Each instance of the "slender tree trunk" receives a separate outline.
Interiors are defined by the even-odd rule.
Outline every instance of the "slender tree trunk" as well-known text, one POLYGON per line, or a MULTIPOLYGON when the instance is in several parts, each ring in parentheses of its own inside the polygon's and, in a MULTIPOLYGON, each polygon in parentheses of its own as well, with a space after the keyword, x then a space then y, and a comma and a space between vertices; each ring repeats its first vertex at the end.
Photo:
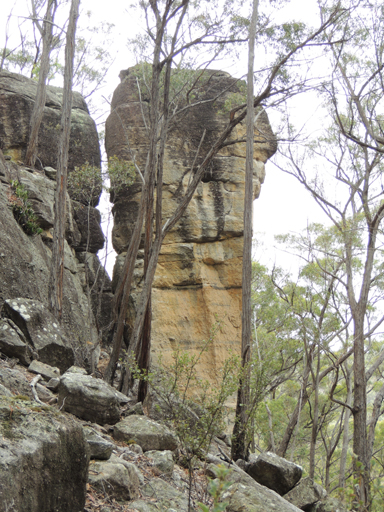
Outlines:
POLYGON ((310 462, 309 473, 309 477, 314 479, 315 469, 315 462, 316 444, 318 432, 319 405, 319 384, 320 362, 320 351, 318 348, 317 359, 317 365, 315 378, 313 383, 314 391, 314 401, 312 423, 311 439, 310 450, 310 457, 309 464, 310 462))
POLYGON ((359 307, 354 315, 354 399, 353 410, 354 422, 353 451, 356 457, 354 467, 355 474, 358 479, 358 493, 357 500, 363 504, 358 506, 361 512, 366 512, 369 507, 369 479, 370 465, 368 457, 367 434, 367 407, 365 370, 364 337, 364 317, 359 307))
POLYGON ((368 453, 368 460, 371 460, 373 453, 373 448, 375 437, 375 429, 377 422, 379 418, 382 413, 381 407, 384 399, 384 383, 376 394, 373 404, 371 418, 369 423, 368 440, 368 449, 367 447, 368 453))
MULTIPOLYGON (((342 448, 340 458, 339 486, 339 487, 344 489, 345 487, 346 464, 349 444, 350 440, 349 427, 349 422, 351 415, 351 410, 347 407, 345 410, 343 437, 342 448)), ((350 369, 346 363, 346 371, 345 369, 346 377, 347 394, 346 403, 347 405, 352 406, 352 388, 351 367, 350 369)))
POLYGON ((272 451, 274 453, 276 452, 276 448, 274 439, 273 426, 273 420, 272 413, 265 400, 265 405, 267 412, 268 416, 269 434, 270 442, 269 440, 270 446, 270 450, 268 451, 272 451))
POLYGON ((247 99, 246 134, 246 162, 244 208, 244 241, 242 267, 242 342, 241 346, 242 376, 239 383, 235 420, 232 443, 232 457, 235 461, 239 459, 248 460, 250 437, 248 433, 249 427, 249 407, 250 385, 249 378, 252 336, 251 321, 252 316, 251 293, 252 271, 253 201, 253 161, 255 116, 254 111, 254 66, 256 27, 258 17, 259 0, 253 0, 252 18, 249 31, 248 52, 247 99))
MULTIPOLYGON (((123 271, 114 298, 114 309, 117 316, 116 324, 116 329, 114 334, 112 346, 113 346, 112 353, 104 377, 105 382, 112 384, 117 364, 120 354, 124 333, 126 313, 127 311, 135 266, 136 256, 140 245, 141 233, 144 219, 145 207, 145 187, 144 185, 140 203, 138 215, 125 259, 123 271)), ((147 170, 143 176, 146 180, 147 174, 147 170)))
POLYGON ((282 440, 276 452, 280 457, 285 457, 288 447, 289 443, 291 439, 298 421, 301 411, 308 401, 309 397, 307 391, 308 382, 310 370, 307 363, 304 373, 302 385, 300 391, 300 395, 295 408, 290 418, 289 422, 287 426, 282 440))
POLYGON ((46 97, 46 83, 49 70, 50 59, 50 55, 52 47, 53 31, 53 21, 57 5, 55 0, 48 0, 46 14, 41 28, 38 20, 34 21, 41 34, 42 38, 43 46, 39 72, 39 77, 37 89, 37 93, 31 117, 30 126, 30 133, 28 145, 26 153, 26 165, 34 167, 37 155, 37 148, 39 131, 43 116, 46 97))
POLYGON ((60 138, 57 171, 57 176, 55 198, 55 212, 52 257, 49 290, 49 305, 51 310, 57 319, 61 321, 62 313, 63 285, 64 267, 64 245, 65 235, 66 205, 68 162, 71 117, 72 97, 73 64, 75 47, 75 37, 77 21, 79 13, 79 8, 80 0, 72 0, 66 39, 64 81, 63 102, 61 124, 61 134, 60 138))
MULTIPOLYGON (((151 339, 151 319, 152 315, 151 304, 151 297, 150 295, 148 302, 146 314, 144 322, 143 330, 143 334, 141 344, 142 349, 140 352, 139 357, 137 363, 140 369, 146 373, 149 369, 150 361, 151 339)), ((139 383, 138 396, 138 401, 143 402, 146 396, 148 388, 148 381, 145 379, 141 379, 139 383)))

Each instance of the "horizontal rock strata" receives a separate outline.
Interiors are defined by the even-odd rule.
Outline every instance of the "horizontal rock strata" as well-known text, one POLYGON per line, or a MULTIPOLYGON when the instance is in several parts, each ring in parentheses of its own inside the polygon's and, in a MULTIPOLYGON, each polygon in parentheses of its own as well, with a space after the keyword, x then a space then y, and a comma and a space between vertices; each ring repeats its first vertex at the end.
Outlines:
MULTIPOLYGON (((178 346, 197 355, 211 336, 213 326, 219 321, 220 326, 202 359, 198 370, 201 377, 213 379, 232 349, 239 350, 241 333, 241 286, 243 235, 243 213, 245 173, 245 142, 227 145, 213 159, 196 191, 186 212, 166 237, 161 251, 153 288, 152 352, 155 359, 161 354, 164 361, 170 360, 172 353, 178 346)), ((213 144, 229 119, 228 103, 239 96, 238 81, 226 73, 215 71, 206 71, 200 76, 194 99, 204 102, 173 119, 169 132, 165 152, 163 198, 163 223, 170 217, 187 187, 196 166, 213 144), (196 163, 194 161, 204 128, 206 132, 196 163)), ((150 106, 144 93, 139 98, 136 76, 139 68, 132 68, 120 74, 122 80, 113 96, 111 113, 106 123, 106 149, 108 155, 130 160, 134 157, 139 166, 144 167, 149 145, 146 128, 150 106)), ((141 186, 139 180, 129 188, 112 194, 114 218, 113 245, 119 255, 115 266, 114 281, 116 285, 137 215, 141 186)), ((260 110, 255 127, 256 139, 254 159, 253 196, 258 197, 265 173, 264 163, 276 151, 276 142, 265 113, 260 110)), ((136 264, 136 291, 132 294, 130 310, 127 315, 127 326, 132 327, 143 266, 142 254, 136 264)), ((238 125, 230 137, 232 142, 245 137, 245 125, 238 125)))

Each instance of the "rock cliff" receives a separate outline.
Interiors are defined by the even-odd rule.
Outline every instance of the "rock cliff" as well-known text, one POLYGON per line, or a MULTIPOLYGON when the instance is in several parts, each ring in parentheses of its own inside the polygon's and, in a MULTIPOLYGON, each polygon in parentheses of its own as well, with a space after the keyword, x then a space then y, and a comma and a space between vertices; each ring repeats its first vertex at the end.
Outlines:
MULTIPOLYGON (((198 187, 185 214, 166 238, 161 251, 152 294, 153 319, 152 326, 152 352, 155 359, 161 354, 166 360, 177 346, 192 353, 199 352, 204 341, 210 338, 212 327, 219 321, 220 327, 208 351, 203 356, 199 371, 204 378, 212 378, 228 356, 230 349, 239 349, 241 336, 241 286, 243 235, 243 213, 245 166, 245 143, 232 143, 245 137, 245 126, 239 125, 232 134, 230 144, 217 154, 198 187)), ((163 203, 163 222, 170 216, 191 176, 191 170, 204 128, 207 132, 200 152, 202 156, 209 149, 227 122, 229 114, 227 105, 239 91, 238 82, 225 72, 205 71, 194 96, 203 102, 196 108, 187 109, 173 120, 169 132, 165 153, 163 203)), ((150 103, 142 90, 139 97, 135 68, 120 73, 121 82, 114 93, 110 115, 106 124, 106 150, 109 157, 114 155, 131 161, 133 153, 138 164, 144 167, 148 146, 147 130, 150 103)), ((131 187, 112 196, 114 218, 113 245, 118 254, 113 281, 115 285, 130 240, 140 197, 140 183, 135 183, 131 187)), ((254 147, 254 198, 258 197, 265 173, 264 163, 276 150, 276 142, 265 111, 258 113, 255 129, 259 141, 254 147)), ((127 316, 128 326, 132 321, 143 262, 140 254, 136 264, 137 288, 132 295, 131 308, 127 316)))
MULTIPOLYGON (((16 162, 23 162, 29 138, 30 121, 37 89, 37 82, 18 74, 5 71, 0 71, 0 148, 16 162)), ((69 171, 87 161, 91 164, 100 167, 100 152, 97 132, 84 99, 79 93, 74 92, 72 106, 71 129, 68 167, 69 171)), ((43 119, 39 134, 37 161, 41 169, 45 167, 56 167, 57 151, 60 132, 60 128, 62 97, 62 89, 48 85, 43 119)))
MULTIPOLYGON (((19 75, 5 71, 0 73, 0 307, 1 314, 0 348, 3 353, 13 356, 16 345, 17 355, 25 364, 36 358, 51 364, 62 366, 62 370, 71 365, 75 359, 80 363, 90 363, 91 352, 99 350, 100 333, 94 315, 97 305, 98 296, 108 306, 112 297, 110 280, 100 267, 96 252, 103 247, 104 237, 100 227, 100 213, 95 208, 86 206, 67 198, 63 316, 63 321, 60 332, 54 326, 55 322, 47 311, 48 285, 50 268, 54 196, 56 184, 56 151, 59 131, 55 128, 60 123, 61 89, 48 87, 46 105, 39 140, 37 169, 31 169, 22 164, 28 140, 28 131, 36 87, 35 82, 19 75), (36 226, 43 230, 42 234, 34 236, 26 234, 15 218, 15 207, 28 204, 34 213, 36 226), (94 284, 95 293, 102 288, 103 294, 94 293, 90 298, 87 290, 94 284), (15 181, 21 184, 24 200, 14 186, 15 181), (56 334, 58 343, 53 343, 56 334), (89 230, 87 222, 88 216, 90 220, 89 230)), ((88 161, 100 166, 100 152, 95 124, 89 115, 84 99, 75 92, 73 103, 69 170, 88 161)))

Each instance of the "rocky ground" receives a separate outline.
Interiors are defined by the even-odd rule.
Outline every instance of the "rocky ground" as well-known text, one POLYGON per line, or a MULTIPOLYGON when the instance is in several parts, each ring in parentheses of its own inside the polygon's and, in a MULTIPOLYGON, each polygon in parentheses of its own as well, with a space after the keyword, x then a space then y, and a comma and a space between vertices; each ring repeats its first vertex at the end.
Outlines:
MULTIPOLYGON (((201 460, 196 459, 191 473, 182 465, 183 457, 180 441, 168 423, 151 419, 149 410, 120 393, 100 379, 95 378, 79 367, 71 367, 60 376, 60 370, 35 360, 27 368, 19 364, 18 360, 1 355, 0 362, 0 512, 36 511, 41 512, 117 511, 136 512, 180 512, 199 511, 199 503, 206 504, 212 511, 212 499, 208 491, 210 479, 218 477, 218 465, 223 464, 232 471, 224 477, 228 482, 222 498, 227 502, 226 512, 295 512, 302 510, 313 512, 345 512, 342 505, 327 497, 324 490, 308 478, 301 478, 302 471, 300 467, 269 453, 260 454, 249 461, 230 462, 230 449, 227 436, 215 437, 209 450, 201 460)), ((161 415, 161 403, 156 412, 157 418, 161 415)))

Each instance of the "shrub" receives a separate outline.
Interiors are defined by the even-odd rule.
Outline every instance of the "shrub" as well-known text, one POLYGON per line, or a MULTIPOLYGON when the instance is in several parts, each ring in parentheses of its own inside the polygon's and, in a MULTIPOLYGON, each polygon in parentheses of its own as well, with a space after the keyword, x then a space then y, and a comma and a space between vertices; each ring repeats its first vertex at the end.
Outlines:
POLYGON ((14 217, 23 230, 28 235, 34 235, 42 233, 44 231, 39 226, 37 217, 28 199, 28 192, 23 184, 16 180, 11 181, 11 192, 8 196, 8 199, 11 204, 14 217))

